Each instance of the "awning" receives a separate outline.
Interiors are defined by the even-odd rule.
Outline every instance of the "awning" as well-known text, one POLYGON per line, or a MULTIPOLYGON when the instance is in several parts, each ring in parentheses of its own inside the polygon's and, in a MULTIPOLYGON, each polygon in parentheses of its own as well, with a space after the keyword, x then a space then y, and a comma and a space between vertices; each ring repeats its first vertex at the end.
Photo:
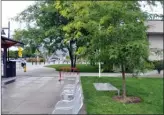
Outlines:
POLYGON ((8 48, 12 46, 20 46, 24 45, 24 43, 11 39, 8 38, 4 36, 1 36, 1 48, 8 48))

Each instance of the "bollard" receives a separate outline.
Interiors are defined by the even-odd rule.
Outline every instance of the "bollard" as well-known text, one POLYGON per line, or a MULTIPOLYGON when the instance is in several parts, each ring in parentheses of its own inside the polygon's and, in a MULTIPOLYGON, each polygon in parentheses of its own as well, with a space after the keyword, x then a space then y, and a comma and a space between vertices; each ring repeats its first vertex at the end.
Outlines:
POLYGON ((26 66, 24 66, 24 72, 26 72, 26 66))
POLYGON ((32 64, 33 66, 33 62, 32 60, 32 64))
POLYGON ((61 71, 59 71, 59 81, 61 81, 61 71))
POLYGON ((25 73, 26 71, 26 63, 23 63, 23 67, 25 73))

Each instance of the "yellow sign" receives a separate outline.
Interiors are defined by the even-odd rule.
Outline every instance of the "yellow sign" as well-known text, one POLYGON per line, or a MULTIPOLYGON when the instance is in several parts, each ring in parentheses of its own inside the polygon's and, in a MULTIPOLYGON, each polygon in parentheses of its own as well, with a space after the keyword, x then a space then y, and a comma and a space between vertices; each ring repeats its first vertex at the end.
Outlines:
POLYGON ((20 47, 18 47, 18 51, 21 52, 22 52, 22 48, 20 47))
POLYGON ((18 56, 21 57, 22 57, 22 53, 18 52, 18 56))
POLYGON ((21 57, 22 57, 22 48, 20 47, 18 47, 18 56, 21 57))

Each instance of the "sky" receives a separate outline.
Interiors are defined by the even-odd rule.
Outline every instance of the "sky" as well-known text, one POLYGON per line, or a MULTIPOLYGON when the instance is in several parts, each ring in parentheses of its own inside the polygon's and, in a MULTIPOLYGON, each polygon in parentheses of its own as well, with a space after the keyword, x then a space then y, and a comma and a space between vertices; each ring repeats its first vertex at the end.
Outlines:
MULTIPOLYGON (((25 9, 30 5, 31 5, 35 2, 33 1, 2 1, 2 28, 7 27, 8 27, 8 22, 10 19, 11 18, 12 18, 25 9)), ((158 5, 158 7, 154 7, 152 11, 148 5, 147 4, 145 8, 143 7, 143 9, 142 7, 143 11, 147 11, 151 13, 156 13, 163 14, 163 11, 162 6, 158 5)), ((12 35, 15 29, 22 28, 23 26, 23 25, 16 22, 10 21, 10 26, 11 32, 10 34, 12 35)), ((5 31, 6 35, 8 35, 8 31, 6 29, 5 31)), ((145 6, 143 5, 146 3, 142 2, 141 2, 142 6, 145 6)))
MULTIPOLYGON (((8 27, 8 22, 10 19, 11 18, 12 18, 25 9, 30 5, 34 3, 34 1, 2 1, 2 28, 8 27)), ((20 28, 21 26, 21 24, 11 21, 10 24, 11 33, 10 34, 12 35, 14 31, 14 29, 20 28)), ((6 35, 8 34, 8 30, 5 30, 6 35)))

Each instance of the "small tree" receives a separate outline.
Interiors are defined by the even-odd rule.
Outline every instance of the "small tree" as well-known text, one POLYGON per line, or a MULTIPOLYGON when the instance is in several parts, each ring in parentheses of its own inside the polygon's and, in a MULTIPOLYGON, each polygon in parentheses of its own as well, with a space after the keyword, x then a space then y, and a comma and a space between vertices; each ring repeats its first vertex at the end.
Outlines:
POLYGON ((123 93, 122 95, 125 100, 126 96, 126 83, 125 72, 126 68, 129 68, 133 70, 136 69, 142 70, 143 65, 146 58, 147 60, 148 56, 148 43, 147 39, 146 32, 147 27, 144 26, 144 21, 146 18, 144 14, 140 11, 137 1, 125 1, 127 2, 120 1, 122 2, 116 1, 118 2, 113 2, 111 3, 107 2, 104 4, 99 3, 99 11, 103 11, 102 12, 100 17, 96 16, 95 15, 95 19, 99 18, 99 23, 101 27, 101 30, 99 29, 96 31, 91 42, 92 43, 90 47, 91 50, 96 52, 96 56, 98 53, 97 60, 105 61, 109 61, 113 62, 113 64, 122 66, 121 67, 122 73, 122 87, 123 93), (101 49, 100 53, 97 49, 101 49))

